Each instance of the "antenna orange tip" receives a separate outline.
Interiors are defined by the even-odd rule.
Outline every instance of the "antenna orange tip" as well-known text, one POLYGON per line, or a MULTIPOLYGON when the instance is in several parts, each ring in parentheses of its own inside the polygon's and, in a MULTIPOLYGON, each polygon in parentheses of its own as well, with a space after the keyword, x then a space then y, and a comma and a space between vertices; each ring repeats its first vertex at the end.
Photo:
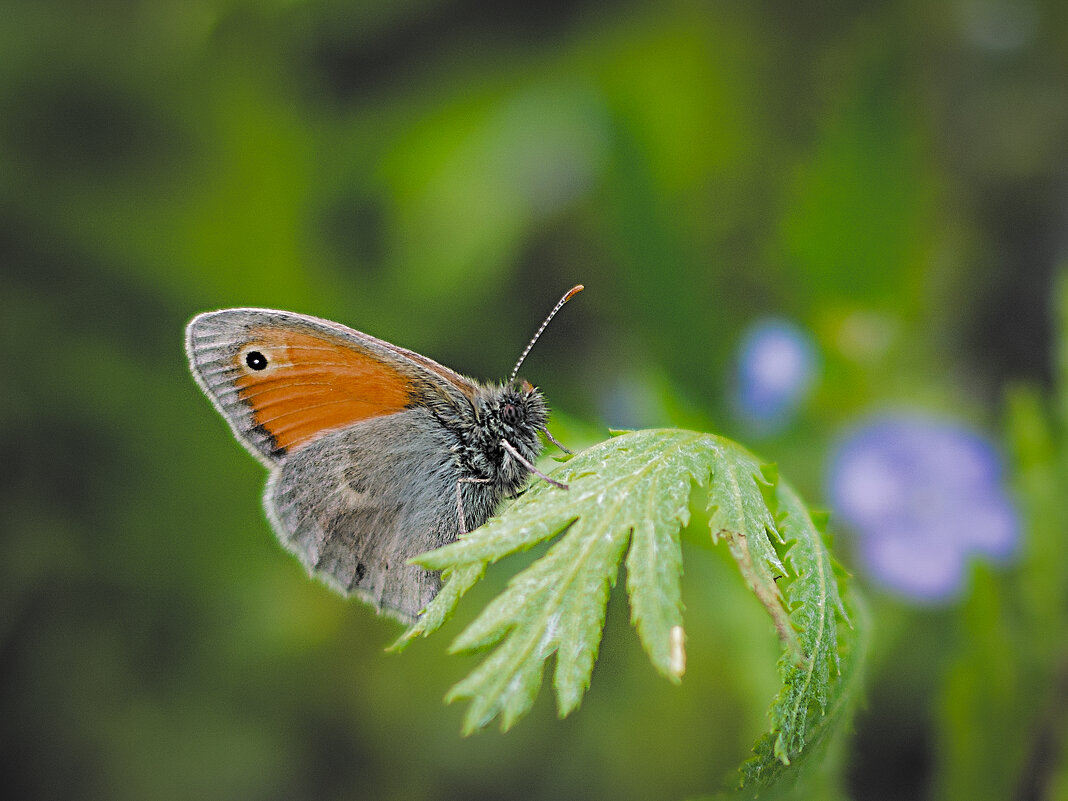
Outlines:
POLYGON ((584 285, 580 284, 570 289, 563 299, 563 302, 570 300, 574 295, 584 290, 584 285))

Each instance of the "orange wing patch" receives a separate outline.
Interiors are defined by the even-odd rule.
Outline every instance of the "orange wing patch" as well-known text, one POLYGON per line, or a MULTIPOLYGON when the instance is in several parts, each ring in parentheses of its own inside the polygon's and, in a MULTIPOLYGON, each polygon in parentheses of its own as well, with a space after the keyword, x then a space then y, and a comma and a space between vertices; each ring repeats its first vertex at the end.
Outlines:
POLYGON ((251 409, 256 424, 273 438, 276 447, 288 451, 306 443, 328 430, 335 429, 366 419, 399 412, 409 404, 412 388, 410 379, 396 368, 360 350, 334 342, 324 337, 300 332, 267 329, 253 332, 249 342, 239 350, 235 358, 238 373, 234 383, 238 395, 251 409))

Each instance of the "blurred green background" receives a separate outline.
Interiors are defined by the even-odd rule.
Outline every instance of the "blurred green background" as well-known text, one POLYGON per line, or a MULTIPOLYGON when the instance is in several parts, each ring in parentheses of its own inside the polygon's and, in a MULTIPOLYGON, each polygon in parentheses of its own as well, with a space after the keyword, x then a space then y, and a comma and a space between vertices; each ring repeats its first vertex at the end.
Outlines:
MULTIPOLYGON (((1033 531, 1061 537, 1064 506, 1043 404, 1055 383, 1054 278, 1068 248, 1068 8, 1061 0, 852 3, 363 1, 3 2, 0 29, 0 227, 3 457, 0 553, 0 783, 13 798, 154 799, 680 798, 722 788, 766 724, 778 651, 770 621, 721 554, 692 534, 685 575, 689 669, 681 688, 657 678, 628 627, 626 601, 614 597, 592 688, 579 712, 559 722, 547 693, 516 730, 459 737, 461 710, 440 701, 475 661, 445 654, 449 640, 491 595, 480 588, 443 633, 398 655, 382 652, 399 627, 311 582, 275 542, 259 506, 264 471, 234 441, 186 371, 181 329, 194 312, 235 305, 278 307, 335 319, 484 378, 502 378, 556 297, 577 281, 588 287, 559 316, 523 367, 558 412, 553 432, 573 447, 597 440, 608 427, 686 425, 734 437, 776 462, 813 503, 826 504, 825 465, 838 433, 869 411, 904 406, 950 415, 1005 441, 1006 387, 1023 385, 1007 451, 1031 458, 1007 465, 1026 518, 1022 560, 1004 569, 978 565, 961 598, 929 608, 873 590, 875 631, 867 704, 842 748, 842 795, 875 799, 1068 797, 1064 714, 1068 699, 1067 640, 1066 572, 1047 573, 1043 590, 1027 594, 1033 531), (734 352, 747 325, 771 314, 801 326, 819 352, 818 379, 793 416, 773 429, 750 425, 730 404, 734 352)), ((848 532, 838 532, 836 552, 854 568, 848 532)), ((1046 570, 1064 565, 1056 547, 1046 570)))

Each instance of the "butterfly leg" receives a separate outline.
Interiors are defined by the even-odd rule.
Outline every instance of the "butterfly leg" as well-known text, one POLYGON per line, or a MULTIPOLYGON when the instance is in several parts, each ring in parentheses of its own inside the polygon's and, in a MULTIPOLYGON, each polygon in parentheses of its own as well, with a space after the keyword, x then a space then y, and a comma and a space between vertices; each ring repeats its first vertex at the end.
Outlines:
POLYGON ((460 526, 460 534, 465 534, 468 532, 463 507, 461 488, 461 484, 466 483, 490 483, 491 479, 470 477, 457 479, 456 487, 457 509, 458 518, 460 526))
POLYGON ((568 454, 573 454, 573 452, 564 446, 558 441, 555 438, 547 428, 543 428, 539 430, 545 434, 546 438, 562 451, 568 454))

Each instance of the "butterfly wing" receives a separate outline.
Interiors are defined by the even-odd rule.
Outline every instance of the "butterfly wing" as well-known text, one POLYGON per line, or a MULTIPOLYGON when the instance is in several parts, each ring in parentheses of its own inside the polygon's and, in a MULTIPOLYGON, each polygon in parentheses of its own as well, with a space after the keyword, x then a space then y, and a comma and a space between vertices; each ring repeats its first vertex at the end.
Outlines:
POLYGON ((186 344, 193 375, 244 445, 271 469, 264 503, 279 540, 309 568, 345 594, 353 594, 404 619, 413 619, 439 589, 439 576, 405 563, 411 557, 455 539, 460 530, 454 501, 459 473, 451 450, 456 438, 427 407, 445 403, 460 414, 469 413, 474 383, 429 359, 328 321, 287 312, 253 309, 232 309, 198 315, 188 326, 186 344))
MULTIPOLYGON (((283 544, 308 568, 344 594, 352 594, 404 620, 412 621, 440 589, 439 575, 406 563, 411 557, 455 540, 460 531, 455 498, 459 471, 453 459, 451 435, 426 408, 414 408, 329 433, 290 455, 271 476, 265 498, 266 510, 283 544)), ((483 490, 482 485, 462 484, 466 492, 483 490)))
POLYGON ((473 382, 426 358, 329 321, 288 312, 257 309, 230 309, 197 315, 187 327, 186 345, 191 368, 198 383, 230 425, 238 439, 259 459, 269 465, 329 430, 340 428, 363 420, 395 413, 411 406, 441 401, 461 405, 473 394, 473 382))

